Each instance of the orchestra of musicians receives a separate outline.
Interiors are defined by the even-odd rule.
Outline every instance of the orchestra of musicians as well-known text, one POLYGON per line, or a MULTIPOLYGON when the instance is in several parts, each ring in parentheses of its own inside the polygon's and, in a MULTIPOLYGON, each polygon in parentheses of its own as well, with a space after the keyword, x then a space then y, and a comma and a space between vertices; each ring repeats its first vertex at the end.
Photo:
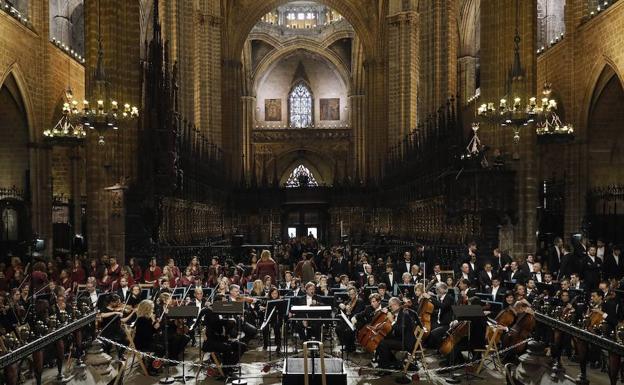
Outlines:
MULTIPOLYGON (((415 346, 419 330, 423 346, 438 358, 440 367, 455 364, 472 357, 476 359, 494 332, 501 349, 514 346, 504 354, 504 360, 515 360, 525 347, 518 344, 532 336, 549 343, 552 358, 576 354, 574 340, 535 326, 534 312, 546 309, 551 316, 607 338, 619 341, 624 310, 621 305, 624 268, 620 247, 581 239, 568 249, 558 237, 552 247, 539 255, 509 256, 497 249, 482 255, 474 242, 467 245, 465 253, 445 266, 422 246, 387 254, 374 254, 344 245, 322 248, 312 238, 304 237, 276 246, 272 251, 251 249, 239 258, 215 256, 208 260, 192 257, 183 266, 174 258, 141 261, 131 258, 122 265, 114 256, 87 259, 34 261, 25 265, 15 256, 0 268, 0 354, 6 354, 29 340, 95 311, 96 323, 77 331, 51 347, 57 354, 33 353, 33 369, 39 376, 44 366, 70 355, 79 359, 83 356, 85 342, 100 337, 160 357, 182 361, 185 349, 195 347, 207 353, 216 353, 223 365, 235 365, 250 348, 259 347, 279 356, 300 348, 303 340, 336 341, 336 349, 347 355, 358 352, 367 354, 382 375, 393 369, 419 370, 419 362, 409 357, 415 346), (457 306, 480 306, 485 317, 468 322, 457 318, 457 306), (223 314, 216 310, 219 302, 243 303, 243 314, 223 314), (169 316, 173 308, 192 305, 198 309, 195 316, 184 319, 169 316), (328 311, 315 319, 314 307, 328 311)), ((122 360, 126 352, 116 344, 105 343, 105 351, 122 360)), ((159 360, 146 360, 150 375, 159 375, 159 360)), ((588 354, 591 366, 601 367, 601 354, 588 354)), ((18 376, 17 369, 5 368, 5 377, 18 376)))

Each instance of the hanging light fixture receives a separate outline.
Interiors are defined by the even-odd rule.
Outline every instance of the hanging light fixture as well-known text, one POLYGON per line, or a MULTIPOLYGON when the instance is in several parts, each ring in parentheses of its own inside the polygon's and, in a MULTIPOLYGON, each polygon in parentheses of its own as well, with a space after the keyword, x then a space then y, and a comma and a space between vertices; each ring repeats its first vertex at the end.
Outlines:
POLYGON ((76 119, 77 110, 76 106, 77 104, 73 97, 72 90, 68 87, 65 93, 65 101, 62 108, 62 115, 59 121, 50 129, 44 130, 43 134, 46 139, 47 140, 55 144, 68 145, 81 144, 86 136, 86 132, 83 125, 76 119))
POLYGON ((520 137, 520 130, 523 126, 527 126, 535 122, 542 121, 546 115, 556 108, 556 102, 548 96, 551 93, 545 94, 539 101, 536 96, 531 96, 526 99, 522 98, 522 88, 519 84, 525 78, 525 72, 522 67, 519 53, 521 39, 519 33, 519 11, 518 0, 516 0, 516 21, 514 39, 514 54, 512 67, 509 73, 509 92, 498 101, 498 106, 493 102, 487 102, 480 105, 477 110, 477 115, 484 120, 489 120, 503 127, 511 127, 514 131, 513 139, 515 144, 519 143, 520 137))
POLYGON ((72 116, 86 129, 97 131, 98 137, 98 144, 102 145, 105 143, 104 136, 107 131, 114 130, 118 130, 120 123, 136 119, 139 115, 138 107, 125 103, 121 107, 115 99, 108 99, 108 83, 103 65, 103 59, 104 55, 103 51, 101 35, 100 14, 100 3, 98 0, 98 56, 96 66, 94 73, 94 81, 95 85, 94 90, 95 104, 85 99, 82 103, 82 108, 78 108, 78 104, 75 100, 71 102, 71 108, 72 116))

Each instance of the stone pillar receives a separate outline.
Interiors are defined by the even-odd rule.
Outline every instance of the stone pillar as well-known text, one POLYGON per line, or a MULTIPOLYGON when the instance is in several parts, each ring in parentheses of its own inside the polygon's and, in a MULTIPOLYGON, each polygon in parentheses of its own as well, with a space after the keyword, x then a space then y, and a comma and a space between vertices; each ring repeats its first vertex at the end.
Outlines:
POLYGON ((251 175, 251 170, 253 166, 253 157, 254 155, 252 145, 252 139, 251 137, 255 121, 254 117, 255 113, 256 99, 254 96, 249 96, 245 95, 241 97, 242 119, 242 153, 244 154, 245 170, 245 175, 251 175))
POLYGON ((222 86, 223 84, 222 95, 227 96, 222 99, 223 144, 225 153, 226 161, 225 167, 230 170, 232 177, 232 181, 240 181, 241 162, 243 151, 241 129, 242 106, 241 99, 242 95, 241 91, 242 83, 241 79, 242 73, 242 64, 240 59, 224 59, 222 65, 222 86))
POLYGON ((417 105, 419 68, 418 13, 414 11, 403 11, 390 16, 388 20, 389 25, 388 38, 389 42, 388 55, 388 143, 392 146, 417 126, 417 105))
POLYGON ((73 218, 71 218, 73 229, 73 235, 82 234, 81 197, 81 191, 80 184, 82 179, 80 163, 80 148, 77 146, 71 148, 70 161, 70 189, 72 204, 73 218))
POLYGON ((30 188, 32 228, 33 232, 37 237, 46 241, 46 248, 50 253, 53 249, 52 240, 52 192, 51 161, 52 147, 41 143, 34 143, 29 146, 30 158, 30 188))
POLYGON ((461 93, 460 98, 462 105, 467 103, 468 99, 475 95, 476 89, 476 74, 477 58, 472 56, 463 56, 458 59, 459 75, 459 89, 461 93))
POLYGON ((346 175, 347 175, 353 180, 356 175, 363 175, 361 171, 364 167, 365 160, 364 156, 365 152, 364 143, 365 115, 365 96, 361 94, 353 94, 349 96, 349 117, 353 138, 353 151, 352 149, 353 158, 348 161, 347 169, 344 170, 346 175))
POLYGON ((379 164, 385 162, 385 157, 388 138, 385 128, 387 124, 386 69, 386 64, 384 59, 380 57, 374 57, 365 59, 364 64, 366 91, 366 126, 363 137, 364 145, 364 157, 365 161, 361 175, 363 180, 374 180, 379 178, 379 164))
MULTIPOLYGON (((506 0, 502 3, 495 0, 482 0, 481 7, 481 103, 494 102, 497 106, 499 99, 505 97, 509 100, 516 96, 520 96, 525 104, 529 96, 536 95, 536 52, 535 48, 536 30, 536 2, 529 0, 519 0, 519 33, 521 40, 519 49, 521 65, 524 71, 523 79, 515 82, 515 95, 507 95, 510 91, 510 81, 509 76, 514 58, 514 39, 516 20, 515 0, 506 0)), ((492 146, 500 147, 508 160, 507 165, 516 171, 516 195, 513 199, 518 203, 513 232, 513 246, 512 255, 516 256, 535 251, 537 223, 538 176, 537 147, 535 132, 532 127, 523 127, 520 132, 520 142, 514 145, 512 128, 487 124, 480 132, 483 142, 492 146), (511 161, 512 153, 517 153, 519 159, 511 161), (499 144, 494 141, 494 137, 499 137, 499 144)))
POLYGON ((125 218, 126 210, 125 193, 128 187, 124 185, 118 184, 104 188, 106 197, 108 202, 106 216, 108 228, 106 243, 106 252, 108 255, 117 256, 118 262, 123 265, 125 262, 125 218))
MULTIPOLYGON (((99 2, 85 2, 85 18, 86 98, 92 101, 95 93, 94 73, 98 55, 98 39, 101 35, 104 56, 103 67, 108 83, 106 91, 107 105, 112 98, 121 104, 125 103, 140 106, 141 88, 140 45, 140 2, 120 2, 113 0, 99 0, 99 2)), ((124 226, 125 218, 115 221, 109 221, 108 212, 111 196, 104 188, 117 184, 130 186, 135 179, 137 170, 137 121, 119 125, 119 131, 105 133, 105 145, 98 145, 97 135, 90 132, 85 143, 86 168, 87 174, 86 183, 87 205, 87 238, 89 254, 95 257, 112 252, 124 252, 124 239, 119 234, 125 234, 124 226), (122 226, 118 228, 111 228, 111 225, 122 226), (111 235, 116 239, 111 243, 111 235)), ((117 253, 118 260, 123 263, 125 255, 117 253)))

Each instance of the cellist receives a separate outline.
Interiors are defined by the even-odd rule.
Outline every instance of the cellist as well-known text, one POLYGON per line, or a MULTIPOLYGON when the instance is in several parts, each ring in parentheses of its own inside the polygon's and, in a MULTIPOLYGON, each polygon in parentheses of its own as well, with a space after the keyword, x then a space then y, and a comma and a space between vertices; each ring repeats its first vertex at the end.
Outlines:
MULTIPOLYGON (((393 351, 412 351, 416 341, 414 336, 415 322, 411 315, 409 314, 410 310, 402 307, 402 303, 400 299, 396 297, 392 297, 389 301, 389 310, 388 315, 392 322, 392 329, 388 335, 383 339, 377 348, 378 362, 380 368, 385 369, 402 369, 402 364, 396 360, 393 351)), ((384 375, 388 372, 380 372, 379 375, 384 375)))
POLYGON ((436 284, 436 291, 437 295, 433 296, 429 293, 423 293, 423 297, 431 300, 435 307, 433 315, 432 330, 428 340, 428 345, 437 349, 440 345, 449 327, 449 325, 453 317, 452 312, 452 307, 455 303, 454 296, 448 294, 448 288, 447 284, 441 282, 436 284))

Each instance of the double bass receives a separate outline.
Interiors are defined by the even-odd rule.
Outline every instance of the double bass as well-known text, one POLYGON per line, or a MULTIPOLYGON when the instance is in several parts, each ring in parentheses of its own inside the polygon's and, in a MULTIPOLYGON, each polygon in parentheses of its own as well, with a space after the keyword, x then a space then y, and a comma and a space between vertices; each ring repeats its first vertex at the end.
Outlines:
POLYGON ((387 313, 382 310, 376 314, 371 322, 360 329, 357 334, 357 341, 364 349, 366 351, 371 353, 375 351, 385 336, 389 334, 392 329, 392 322, 387 313))

